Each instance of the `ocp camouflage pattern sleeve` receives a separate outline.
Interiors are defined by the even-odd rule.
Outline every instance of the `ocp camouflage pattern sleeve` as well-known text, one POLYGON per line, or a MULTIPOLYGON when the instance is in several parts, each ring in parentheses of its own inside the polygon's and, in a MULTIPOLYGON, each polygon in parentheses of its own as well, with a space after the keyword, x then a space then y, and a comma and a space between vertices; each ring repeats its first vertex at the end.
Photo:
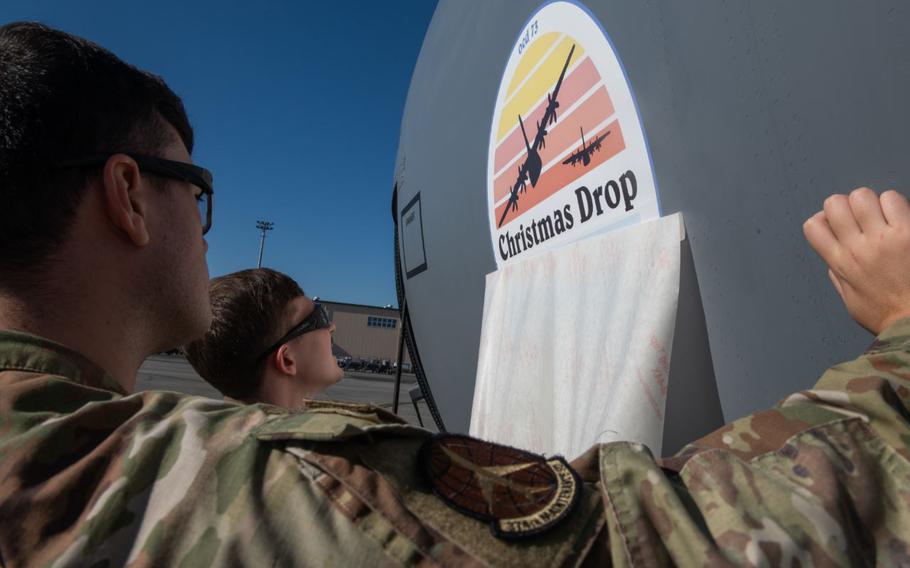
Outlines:
POLYGON ((602 527, 601 498, 593 483, 586 486, 579 510, 557 531, 520 547, 494 540, 485 525, 451 510, 432 495, 415 467, 418 449, 431 433, 408 425, 390 413, 373 406, 311 401, 302 412, 286 413, 265 405, 245 406, 167 392, 147 392, 126 396, 96 367, 72 351, 38 338, 0 331, 0 563, 4 566, 290 566, 477 565, 504 564, 573 565, 587 554, 602 527))
POLYGON ((675 457, 654 462, 645 447, 632 444, 609 444, 597 450, 605 500, 613 564, 649 566, 673 563, 689 566, 701 565, 848 566, 869 565, 910 566, 910 411, 910 320, 902 320, 881 334, 869 350, 856 360, 833 367, 823 375, 813 389, 788 396, 775 408, 740 419, 688 446, 675 457))
POLYGON ((451 566, 702 565, 910 565, 910 424, 910 320, 902 320, 881 335, 867 354, 827 371, 814 389, 791 395, 775 408, 740 419, 693 443, 671 459, 655 460, 644 446, 622 442, 594 447, 571 463, 584 481, 577 509, 551 531, 518 542, 495 539, 486 524, 447 507, 430 491, 417 463, 419 447, 431 436, 377 407, 312 401, 302 412, 286 413, 265 405, 246 406, 165 392, 149 392, 127 396, 95 366, 63 347, 23 334, 0 332, 0 564, 7 566, 337 566, 432 565, 451 566))

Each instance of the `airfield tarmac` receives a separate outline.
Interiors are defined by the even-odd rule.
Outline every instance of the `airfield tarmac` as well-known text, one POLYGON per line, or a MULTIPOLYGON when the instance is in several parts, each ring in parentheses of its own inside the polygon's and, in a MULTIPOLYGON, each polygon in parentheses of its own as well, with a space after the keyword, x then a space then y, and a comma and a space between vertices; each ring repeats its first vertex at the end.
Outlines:
MULTIPOLYGON (((147 359, 139 369, 136 391, 165 390, 221 399, 220 393, 201 379, 192 367, 183 356, 155 355, 147 359)), ((391 411, 394 388, 394 375, 353 372, 346 372, 343 379, 319 395, 317 399, 374 404, 391 411)), ((416 378, 413 374, 403 374, 399 397, 399 415, 410 423, 419 426, 418 418, 408 392, 417 385, 416 378)), ((424 401, 419 401, 417 405, 425 427, 436 432, 429 410, 424 401)))

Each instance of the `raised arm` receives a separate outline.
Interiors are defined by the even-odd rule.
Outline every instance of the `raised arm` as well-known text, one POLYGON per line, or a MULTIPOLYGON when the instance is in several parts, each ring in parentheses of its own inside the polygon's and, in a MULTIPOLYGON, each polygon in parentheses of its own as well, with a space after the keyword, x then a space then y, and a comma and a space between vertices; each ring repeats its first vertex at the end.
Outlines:
POLYGON ((862 326, 878 337, 871 347, 856 359, 833 367, 823 375, 813 392, 828 406, 859 413, 880 436, 905 457, 910 457, 910 318, 910 203, 897 191, 886 191, 879 196, 869 188, 859 188, 847 195, 833 195, 825 200, 823 209, 804 223, 804 233, 810 244, 829 266, 829 275, 851 316, 862 326))

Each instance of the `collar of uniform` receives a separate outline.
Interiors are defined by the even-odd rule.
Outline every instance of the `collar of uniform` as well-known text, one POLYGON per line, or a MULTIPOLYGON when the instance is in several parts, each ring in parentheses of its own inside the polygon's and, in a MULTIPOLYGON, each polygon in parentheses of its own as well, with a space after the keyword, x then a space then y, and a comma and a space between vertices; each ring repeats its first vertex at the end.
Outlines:
POLYGON ((18 332, 0 330, 0 371, 13 370, 48 374, 60 376, 87 386, 108 390, 123 395, 127 394, 119 384, 99 367, 77 352, 65 346, 37 336, 18 332))
POLYGON ((893 343, 898 342, 904 342, 910 339, 910 317, 905 317, 894 322, 887 328, 881 332, 877 338, 880 341, 893 343))
POLYGON ((879 334, 865 352, 868 355, 890 351, 907 349, 910 344, 910 317, 897 320, 879 334))

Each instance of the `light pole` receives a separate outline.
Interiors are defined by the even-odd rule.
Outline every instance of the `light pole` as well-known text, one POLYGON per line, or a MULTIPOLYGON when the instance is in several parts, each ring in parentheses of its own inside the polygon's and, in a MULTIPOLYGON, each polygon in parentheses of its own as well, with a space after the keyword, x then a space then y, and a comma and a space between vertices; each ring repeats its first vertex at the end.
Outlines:
POLYGON ((264 246, 264 242, 266 237, 266 233, 274 228, 274 223, 266 221, 261 220, 257 220, 256 224, 256 228, 260 230, 261 232, 260 248, 259 252, 258 267, 261 269, 264 246))

